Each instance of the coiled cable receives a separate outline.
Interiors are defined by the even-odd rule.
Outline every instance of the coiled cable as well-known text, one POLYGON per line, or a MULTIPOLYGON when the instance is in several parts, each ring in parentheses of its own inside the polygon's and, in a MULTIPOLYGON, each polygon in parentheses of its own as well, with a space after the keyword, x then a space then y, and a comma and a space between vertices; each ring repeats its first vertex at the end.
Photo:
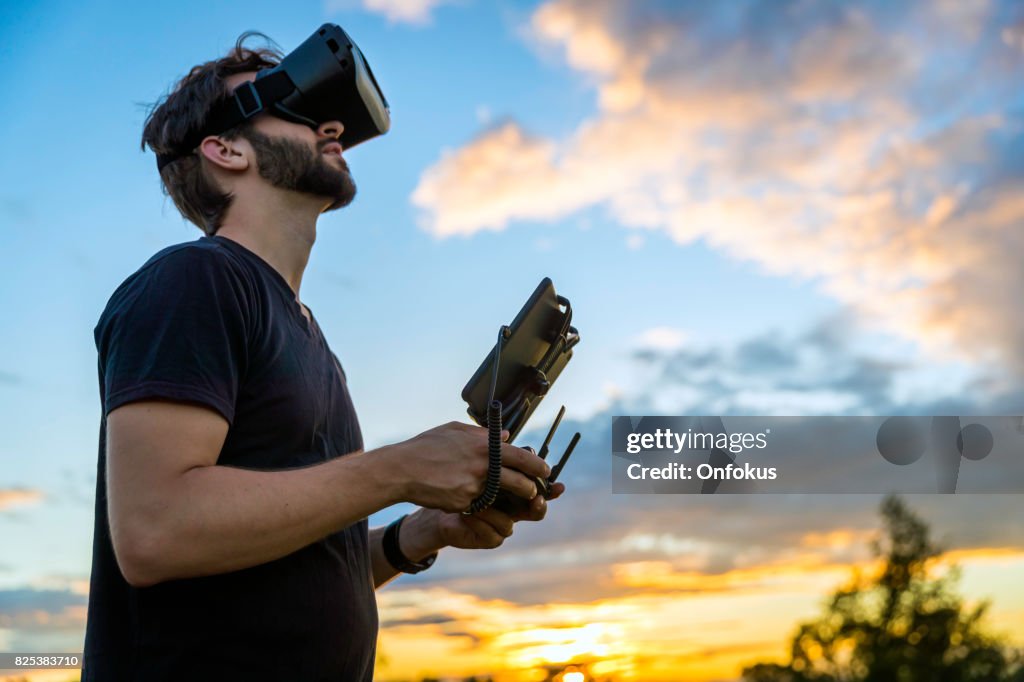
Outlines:
POLYGON ((496 343, 494 357, 487 416, 488 440, 488 468, 483 491, 470 505, 463 513, 469 515, 485 510, 493 504, 500 491, 500 479, 502 464, 501 448, 502 418, 502 402, 494 398, 497 382, 498 371, 502 346, 510 331, 507 326, 502 326, 496 343))

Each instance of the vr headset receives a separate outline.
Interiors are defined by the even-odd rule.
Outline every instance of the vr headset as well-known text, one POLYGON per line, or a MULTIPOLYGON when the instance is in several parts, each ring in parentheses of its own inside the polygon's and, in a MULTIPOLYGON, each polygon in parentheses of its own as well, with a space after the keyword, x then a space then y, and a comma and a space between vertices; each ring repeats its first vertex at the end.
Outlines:
POLYGON ((348 34, 336 24, 326 23, 276 66, 258 72, 255 81, 244 82, 231 94, 214 106, 202 128, 190 132, 177 152, 157 156, 158 170, 177 159, 189 155, 206 136, 220 134, 262 113, 267 113, 288 121, 316 128, 325 121, 338 120, 345 126, 339 142, 346 150, 369 139, 388 132, 390 125, 389 106, 363 54, 348 34))

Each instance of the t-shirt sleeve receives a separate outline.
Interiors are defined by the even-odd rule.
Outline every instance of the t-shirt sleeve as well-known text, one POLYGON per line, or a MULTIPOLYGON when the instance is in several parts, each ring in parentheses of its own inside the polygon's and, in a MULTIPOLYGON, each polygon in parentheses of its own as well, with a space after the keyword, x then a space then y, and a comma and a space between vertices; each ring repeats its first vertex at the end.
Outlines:
POLYGON ((104 391, 104 415, 129 402, 157 399, 195 403, 210 407, 232 422, 241 378, 245 374, 248 343, 248 309, 243 280, 228 257, 212 249, 188 246, 162 256, 148 264, 120 287, 111 299, 95 330, 100 375, 104 391))

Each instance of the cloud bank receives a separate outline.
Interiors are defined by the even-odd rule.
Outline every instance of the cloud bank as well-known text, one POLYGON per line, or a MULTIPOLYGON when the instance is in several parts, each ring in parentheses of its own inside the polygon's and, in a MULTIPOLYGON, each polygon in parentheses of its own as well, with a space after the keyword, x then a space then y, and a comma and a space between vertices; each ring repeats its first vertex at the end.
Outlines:
POLYGON ((529 220, 556 221, 597 205, 628 230, 662 230, 682 246, 700 240, 731 258, 747 261, 770 273, 814 280, 826 292, 866 317, 936 353, 1024 372, 1024 324, 1016 311, 1024 280, 1018 259, 1024 245, 1024 131, 1019 82, 1024 63, 1020 40, 1024 9, 1009 2, 826 3, 779 2, 701 3, 552 0, 541 5, 532 16, 530 31, 542 48, 555 51, 597 92, 597 111, 564 139, 541 138, 509 119, 443 156, 423 174, 412 197, 427 230, 439 237, 464 236, 529 220))

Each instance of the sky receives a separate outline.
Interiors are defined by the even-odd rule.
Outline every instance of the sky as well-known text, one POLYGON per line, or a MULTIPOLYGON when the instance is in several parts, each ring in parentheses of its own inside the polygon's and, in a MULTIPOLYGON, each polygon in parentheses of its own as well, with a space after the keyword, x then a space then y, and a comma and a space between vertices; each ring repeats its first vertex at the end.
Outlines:
MULTIPOLYGON (((744 663, 784 656, 787 636, 855 566, 869 560, 866 543, 877 524, 877 496, 763 496, 715 498, 610 495, 610 416, 617 414, 1020 414, 1024 411, 1020 250, 1024 239, 1024 7, 994 0, 830 3, 790 2, 328 0, 296 3, 9 2, 0 11, 0 149, 0 308, 4 313, 0 357, 0 649, 80 650, 90 565, 99 406, 93 327, 114 288, 160 248, 201 236, 161 193, 153 156, 138 149, 145 112, 193 65, 224 53, 243 30, 260 29, 288 51, 325 22, 339 22, 360 44, 391 105, 393 131, 345 154, 360 190, 351 207, 323 216, 301 293, 346 369, 368 449, 397 441, 466 414, 460 389, 537 283, 547 275, 571 302, 582 339, 574 358, 518 442, 534 442, 562 403, 568 408, 555 450, 578 428, 584 436, 564 479, 570 489, 543 524, 524 528, 495 552, 447 552, 429 572, 400 580, 381 593, 380 680, 421 675, 493 673, 525 681, 543 664, 601 659, 606 674, 631 679, 733 680, 744 663)), ((963 590, 972 599, 993 599, 992 624, 1024 644, 1024 532, 1019 527, 1024 499, 1003 495, 911 498, 964 568, 963 590)), ((407 509, 398 506, 373 516, 383 524, 407 509)))

